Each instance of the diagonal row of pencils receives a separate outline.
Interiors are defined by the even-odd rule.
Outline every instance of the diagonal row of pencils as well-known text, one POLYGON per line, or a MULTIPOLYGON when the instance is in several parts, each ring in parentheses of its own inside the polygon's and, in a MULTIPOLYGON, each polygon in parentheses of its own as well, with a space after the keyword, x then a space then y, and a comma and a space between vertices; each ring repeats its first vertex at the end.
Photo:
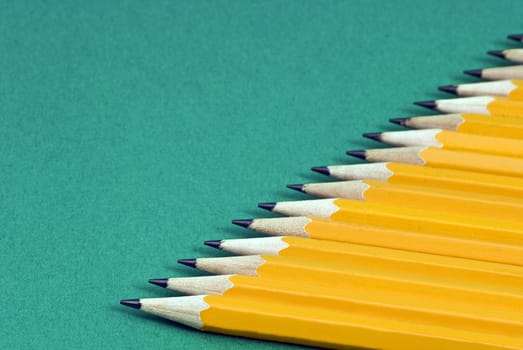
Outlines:
MULTIPOLYGON (((122 304, 205 331, 331 348, 363 347, 385 349, 523 349, 523 65, 510 65, 466 72, 491 81, 440 87, 460 97, 416 103, 447 114, 395 119, 390 121, 414 130, 364 134, 369 138, 398 147, 346 152, 370 163, 314 167, 314 171, 336 178, 341 181, 293 185, 288 187, 323 199, 268 203, 261 203, 260 207, 285 216, 232 222, 270 237, 208 241, 204 244, 236 254, 232 257, 181 259, 180 263, 214 274, 209 276, 149 280, 153 284, 187 294, 181 297, 122 300, 122 304)), ((523 48, 489 52, 515 62, 523 63, 523 48)), ((510 35, 511 39, 523 41, 523 35, 510 35)))

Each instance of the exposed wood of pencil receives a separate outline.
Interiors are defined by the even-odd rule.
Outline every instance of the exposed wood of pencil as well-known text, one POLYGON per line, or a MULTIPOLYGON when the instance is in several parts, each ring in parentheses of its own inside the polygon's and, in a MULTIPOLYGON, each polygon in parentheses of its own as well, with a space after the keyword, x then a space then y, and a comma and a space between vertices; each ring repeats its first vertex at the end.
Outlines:
POLYGON ((427 326, 402 320, 392 320, 365 312, 353 312, 343 309, 337 311, 323 310, 320 314, 318 309, 301 305, 283 304, 272 301, 260 300, 253 302, 247 298, 238 298, 225 296, 204 295, 197 296, 124 300, 122 304, 205 331, 273 340, 279 340, 305 345, 342 348, 353 346, 362 346, 386 349, 417 349, 422 348, 432 350, 445 348, 476 349, 507 349, 517 347, 520 340, 514 337, 479 333, 444 327, 427 326), (304 329, 315 330, 312 332, 304 332, 304 329))
POLYGON ((371 149, 359 151, 349 151, 346 153, 352 156, 356 156, 371 162, 394 162, 426 166, 440 168, 461 170, 498 175, 519 177, 523 177, 523 159, 519 158, 459 151, 441 149, 433 147, 416 147, 402 147, 375 149, 371 149))

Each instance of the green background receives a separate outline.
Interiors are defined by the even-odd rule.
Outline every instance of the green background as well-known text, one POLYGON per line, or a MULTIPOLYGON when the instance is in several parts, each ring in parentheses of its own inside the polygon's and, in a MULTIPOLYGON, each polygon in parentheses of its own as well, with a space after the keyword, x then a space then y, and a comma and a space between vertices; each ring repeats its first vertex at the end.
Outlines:
POLYGON ((170 292, 147 284, 149 278, 192 275, 196 272, 175 263, 178 258, 221 255, 201 245, 202 240, 250 236, 245 230, 230 226, 230 219, 269 215, 256 208, 257 202, 307 197, 284 189, 284 184, 327 180, 309 172, 310 166, 349 162, 343 151, 379 145, 361 139, 360 133, 395 128, 387 123, 387 118, 426 113, 410 102, 448 96, 434 90, 438 85, 475 80, 462 75, 461 70, 501 64, 501 60, 484 55, 486 50, 519 46, 505 39, 506 34, 522 32, 521 1, 279 1, 1 1, 0 8, 0 280, 2 289, 0 347, 4 349, 28 348, 223 349, 239 348, 280 349, 299 348, 288 345, 201 333, 119 306, 120 298, 168 296, 170 292))

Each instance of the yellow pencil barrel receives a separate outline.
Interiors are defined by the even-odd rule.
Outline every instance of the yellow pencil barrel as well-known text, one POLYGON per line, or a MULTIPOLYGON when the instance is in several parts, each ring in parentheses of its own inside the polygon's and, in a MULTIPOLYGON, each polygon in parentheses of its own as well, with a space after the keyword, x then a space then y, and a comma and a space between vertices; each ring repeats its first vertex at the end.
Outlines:
POLYGON ((400 184, 418 186, 422 186, 452 190, 498 195, 519 198, 523 198, 523 180, 517 177, 478 173, 474 172, 460 170, 422 166, 417 166, 409 164, 397 163, 387 163, 386 167, 391 171, 391 175, 386 181, 392 184, 400 184))
POLYGON ((483 241, 462 239, 440 235, 400 230, 384 229, 347 222, 340 222, 318 218, 314 218, 305 228, 311 238, 368 245, 441 255, 459 257, 484 261, 523 266, 523 247, 519 245, 509 245, 483 241))

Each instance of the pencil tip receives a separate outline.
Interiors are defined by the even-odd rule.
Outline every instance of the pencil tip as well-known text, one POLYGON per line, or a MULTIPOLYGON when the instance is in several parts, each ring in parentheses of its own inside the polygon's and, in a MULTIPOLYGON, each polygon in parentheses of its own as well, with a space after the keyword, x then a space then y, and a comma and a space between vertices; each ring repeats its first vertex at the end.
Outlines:
POLYGON ((453 85, 448 85, 446 86, 442 86, 438 87, 438 90, 449 93, 457 95, 457 86, 453 85))
POLYGON ((390 121, 389 122, 403 126, 404 126, 406 122, 409 118, 392 118, 388 120, 390 121))
POLYGON ((472 70, 465 70, 464 73, 469 75, 481 78, 482 76, 482 70, 480 69, 476 69, 472 70))
POLYGON ((232 223, 239 226, 246 228, 249 228, 253 221, 252 219, 245 219, 241 220, 232 220, 232 223))
POLYGON ((316 172, 329 176, 330 174, 330 172, 327 166, 318 166, 316 167, 312 167, 311 170, 315 172, 316 172))
POLYGON ((122 305, 136 309, 140 309, 141 308, 141 304, 139 299, 128 299, 126 300, 121 300, 120 303, 122 305))
POLYGON ((521 42, 523 38, 523 34, 510 34, 512 35, 508 35, 507 38, 517 41, 520 41, 521 42))
POLYGON ((275 202, 269 202, 267 203, 260 203, 259 202, 258 207, 266 210, 271 211, 275 208, 276 204, 275 202))
POLYGON ((285 186, 288 188, 299 192, 303 192, 303 185, 301 184, 292 184, 285 186))
POLYGON ((148 283, 152 284, 165 288, 167 287, 168 283, 168 279, 149 279, 148 283))
POLYGON ((505 53, 504 55, 503 51, 499 50, 491 50, 493 51, 488 51, 488 55, 489 54, 493 56, 499 57, 504 59, 505 57, 505 53))
POLYGON ((378 141, 381 141, 381 133, 364 133, 363 136, 370 139, 378 141))
POLYGON ((346 154, 348 155, 362 159, 366 159, 366 152, 363 150, 357 150, 353 151, 347 151, 346 154))
POLYGON ((221 249, 221 246, 222 240, 208 240, 203 243, 206 245, 217 249, 221 249))
POLYGON ((184 265, 191 267, 196 268, 196 259, 179 259, 177 262, 184 265))
POLYGON ((435 109, 437 107, 437 103, 436 105, 435 101, 417 101, 419 102, 414 102, 414 104, 419 106, 431 109, 435 109))

